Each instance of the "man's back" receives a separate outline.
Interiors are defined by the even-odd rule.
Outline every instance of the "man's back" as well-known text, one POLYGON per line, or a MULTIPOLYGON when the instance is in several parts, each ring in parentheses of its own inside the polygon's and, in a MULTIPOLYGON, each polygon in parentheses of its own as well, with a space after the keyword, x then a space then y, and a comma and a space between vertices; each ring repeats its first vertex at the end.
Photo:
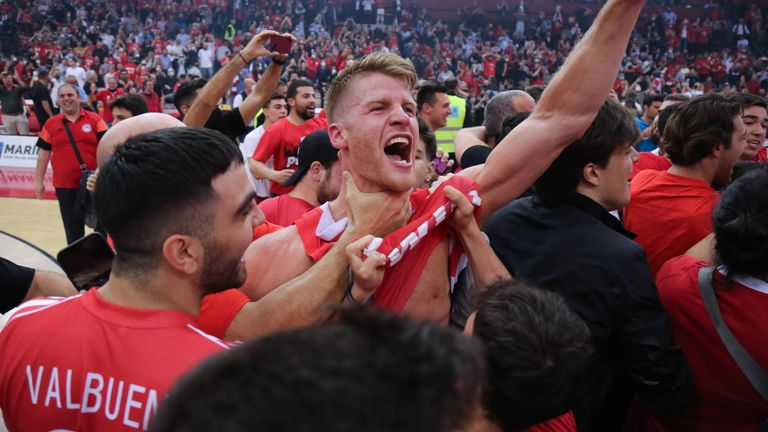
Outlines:
POLYGON ((9 430, 125 430, 146 429, 150 419, 176 379, 204 358, 226 348, 221 341, 195 328, 195 317, 179 311, 134 309, 111 304, 102 299, 97 290, 93 289, 81 295, 64 299, 39 299, 26 303, 13 314, 0 334, 0 407, 9 430))
POLYGON ((637 174, 632 181, 630 203, 624 210, 624 223, 629 230, 637 234, 636 240, 645 250, 651 270, 654 276, 665 262, 669 259, 682 254, 712 231, 711 217, 712 211, 719 199, 719 194, 704 181, 672 174, 666 171, 645 170, 637 174))

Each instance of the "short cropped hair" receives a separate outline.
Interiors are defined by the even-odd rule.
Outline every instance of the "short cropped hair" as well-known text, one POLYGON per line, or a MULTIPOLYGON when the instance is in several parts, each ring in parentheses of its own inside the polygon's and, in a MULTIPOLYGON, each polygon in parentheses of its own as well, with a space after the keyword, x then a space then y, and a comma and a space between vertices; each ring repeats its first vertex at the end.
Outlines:
POLYGON ((184 105, 190 106, 193 102, 197 94, 197 90, 204 87, 207 82, 205 79, 196 79, 181 85, 173 95, 173 103, 179 113, 181 113, 181 107, 184 105))
POLYGON ((668 95, 664 97, 664 101, 681 102, 686 102, 690 100, 690 96, 688 96, 684 94, 677 93, 673 93, 668 95))
POLYGON ((734 129, 734 118, 740 116, 742 112, 741 104, 729 97, 716 93, 712 93, 696 97, 687 102, 679 104, 680 108, 669 119, 665 127, 661 140, 662 149, 673 165, 684 166, 694 165, 710 155, 721 144, 730 149, 732 136, 734 129))
POLYGON ((162 253, 162 244, 171 234, 184 234, 205 238, 212 222, 215 193, 211 184, 213 179, 227 171, 231 166, 244 163, 238 147, 222 133, 210 129, 185 127, 164 129, 136 136, 117 146, 115 152, 100 169, 97 180, 99 185, 94 195, 96 215, 113 241, 116 255, 112 268, 114 275, 129 275, 135 278, 143 277, 156 268, 162 253))
POLYGON ((482 349, 477 341, 432 322, 415 323, 382 311, 356 309, 340 312, 340 320, 314 327, 273 334, 251 341, 206 361, 179 381, 160 408, 150 430, 154 432, 187 431, 205 431, 340 432, 450 432, 462 429, 471 415, 479 408, 480 393, 484 375, 482 349))
POLYGON ((665 98, 661 95, 656 94, 652 94, 650 95, 645 95, 642 102, 642 106, 644 107, 652 105, 655 102, 663 102, 665 98))
POLYGON ((148 108, 145 97, 136 93, 129 93, 120 96, 110 101, 108 109, 112 109, 116 107, 128 110, 134 117, 148 112, 148 108))
POLYGON ((537 200, 543 204, 554 206, 564 204, 575 193, 582 178, 583 167, 589 163, 594 163, 601 167, 605 167, 613 153, 627 144, 635 144, 639 138, 639 130, 631 113, 619 103, 611 99, 607 99, 584 135, 568 147, 559 155, 548 169, 535 181, 534 188, 537 200))
POLYGON ((298 91, 298 88, 303 87, 313 87, 313 84, 308 81, 304 80, 297 79, 292 81, 288 87, 286 95, 286 99, 295 99, 296 95, 298 91))
POLYGON ((417 79, 416 71, 412 63, 393 53, 374 52, 346 67, 332 80, 326 95, 326 113, 328 120, 332 123, 336 121, 336 108, 344 93, 349 88, 356 78, 369 73, 381 73, 401 80, 406 84, 406 88, 410 91, 417 79))
POLYGON ((428 162, 432 161, 436 156, 437 151, 436 138, 434 133, 426 122, 418 117, 419 137, 425 144, 425 156, 428 162))
POLYGON ((270 96, 269 100, 265 103, 264 108, 268 108, 272 101, 279 100, 286 100, 286 96, 283 95, 279 93, 275 92, 270 96))
POLYGON ((524 430, 533 425, 561 415, 571 409, 589 386, 591 377, 594 351, 588 327, 569 307, 561 295, 529 286, 518 280, 498 281, 488 288, 479 300, 473 333, 485 346, 487 375, 483 398, 488 417, 504 431, 524 430))
POLYGON ((768 102, 764 97, 757 95, 749 93, 737 93, 732 96, 733 100, 741 105, 742 109, 744 109, 755 106, 761 107, 768 110, 768 102))
POLYGON ((715 236, 715 249, 720 262, 726 266, 729 275, 742 274, 762 279, 766 277, 766 262, 768 262, 768 196, 765 192, 768 187, 768 169, 762 166, 754 166, 750 171, 735 181, 724 191, 720 200, 713 213, 713 224, 715 236))
POLYGON ((500 133, 502 122, 507 116, 517 114, 515 107, 515 102, 519 97, 530 96, 526 92, 519 90, 509 90, 498 93, 490 99, 485 108, 484 115, 484 121, 485 133, 487 137, 495 137, 500 133))
POLYGON ((498 145, 510 132, 524 121, 530 116, 531 112, 521 112, 513 115, 507 116, 503 121, 501 127, 500 133, 496 137, 495 141, 498 145))
POLYGON ((425 103, 432 106, 436 103, 436 93, 442 93, 447 94, 448 90, 445 86, 438 84, 431 83, 427 83, 422 86, 418 91, 416 100, 417 104, 417 109, 420 111, 425 103))

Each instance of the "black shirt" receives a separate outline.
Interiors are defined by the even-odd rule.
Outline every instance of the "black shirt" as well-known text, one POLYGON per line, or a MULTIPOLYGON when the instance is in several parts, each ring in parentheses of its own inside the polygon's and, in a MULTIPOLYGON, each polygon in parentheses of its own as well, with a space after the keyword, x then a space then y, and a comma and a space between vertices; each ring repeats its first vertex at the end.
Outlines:
POLYGON ((209 117, 204 127, 219 131, 228 137, 234 142, 236 142, 236 138, 246 132, 247 128, 240 113, 239 108, 235 108, 230 111, 222 112, 219 108, 215 108, 209 117))
POLYGON ((10 261, 0 257, 0 287, 2 287, 2 291, 0 291, 0 313, 5 313, 19 305, 27 294, 31 285, 35 273, 35 269, 17 265, 10 261))
POLYGON ((41 128, 42 128, 49 117, 48 113, 43 109, 42 102, 47 101, 50 109, 55 114, 50 91, 46 85, 40 82, 36 82, 32 88, 31 95, 30 95, 34 105, 34 111, 41 128))
POLYGON ((544 206, 533 197, 519 199, 496 212, 485 226, 493 250, 513 275, 535 286, 562 294, 570 307, 588 324, 596 352, 596 372, 588 395, 573 409, 580 430, 621 430, 624 415, 635 390, 640 397, 658 415, 669 415, 683 409, 690 393, 691 378, 682 353, 673 343, 666 313, 661 304, 642 247, 630 239, 635 236, 597 203, 584 195, 575 193, 568 203, 558 206, 544 206))
POLYGON ((22 95, 27 89, 27 88, 15 86, 9 90, 4 86, 0 85, 0 103, 2 106, 2 113, 9 115, 18 115, 23 113, 23 102, 22 95))

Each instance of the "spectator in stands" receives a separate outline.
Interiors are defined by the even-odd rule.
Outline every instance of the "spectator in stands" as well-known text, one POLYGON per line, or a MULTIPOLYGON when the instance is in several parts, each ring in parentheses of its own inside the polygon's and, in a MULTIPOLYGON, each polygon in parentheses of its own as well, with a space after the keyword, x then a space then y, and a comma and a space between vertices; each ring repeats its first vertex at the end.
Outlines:
POLYGON ((437 152, 436 140, 435 135, 427 124, 421 119, 419 119, 419 142, 414 155, 414 188, 428 188, 435 177, 435 159, 437 152))
POLYGON ((746 144, 746 130, 741 115, 741 106, 730 98, 717 94, 708 94, 684 103, 670 118, 665 127, 661 142, 665 154, 673 166, 666 171, 645 170, 633 177, 631 189, 632 200, 624 210, 624 220, 628 229, 637 234, 636 240, 644 249, 654 277, 666 260, 681 254, 711 232, 711 218, 712 210, 719 199, 719 194, 711 184, 725 185, 730 181, 733 167, 741 155, 746 144))
POLYGON ((642 105, 642 115, 636 118, 635 120, 640 130, 640 136, 641 140, 637 143, 636 148, 638 152, 648 152, 654 150, 656 147, 652 140, 653 130, 652 125, 664 100, 664 97, 660 95, 648 95, 643 98, 642 105))
POLYGON ((142 90, 141 94, 145 99, 148 110, 148 112, 153 112, 162 113, 161 96, 156 92, 154 86, 154 82, 150 79, 145 79, 142 85, 142 90))
POLYGON ((245 344, 206 362, 179 382, 149 430, 156 432, 217 430, 227 432, 247 430, 360 432, 449 432, 462 430, 479 411, 480 386, 483 380, 483 362, 480 348, 475 341, 430 322, 417 323, 380 312, 342 311, 340 320, 316 327, 271 335, 245 344))
POLYGON ((62 297, 74 296, 77 292, 69 279, 63 274, 26 267, 18 265, 7 259, 0 257, 0 279, 3 283, 3 290, 0 294, 0 314, 4 314, 26 301, 34 298, 51 296, 62 297))
POLYGON ((423 120, 430 128, 434 132, 446 126, 447 119, 451 112, 450 100, 447 93, 447 89, 443 85, 435 84, 426 84, 421 87, 416 98, 417 105, 419 113, 419 118, 423 120))
POLYGON ((742 116, 746 130, 746 145, 742 154, 740 160, 745 161, 768 162, 768 154, 765 147, 766 137, 766 128, 768 128, 768 103, 764 97, 751 94, 738 94, 733 97, 741 106, 743 111, 742 116))
POLYGON ((107 125, 99 115, 81 108, 80 100, 75 86, 65 83, 58 87, 58 99, 62 112, 50 119, 43 127, 36 144, 39 149, 35 173, 35 196, 41 200, 45 191, 43 180, 50 160, 53 172, 53 185, 55 189, 68 244, 84 236, 84 215, 76 213, 78 189, 83 172, 74 149, 76 147, 87 170, 96 169, 96 149, 99 141, 107 129, 107 125))
POLYGON ((16 75, 12 75, 3 71, 0 75, 1 86, 0 87, 0 103, 2 111, 2 122, 5 130, 5 134, 16 135, 29 135, 29 124, 25 114, 24 100, 23 95, 29 90, 23 81, 16 75))
POLYGON ((751 382, 726 348, 715 328, 712 318, 702 297, 702 277, 707 278, 716 305, 722 316, 722 323, 729 328, 736 340, 763 371, 768 363, 768 348, 763 341, 768 327, 764 312, 768 304, 768 279, 765 263, 768 258, 768 194, 764 193, 768 185, 768 170, 762 165, 737 180, 726 189, 713 213, 714 234, 680 256, 669 260, 658 273, 657 282, 660 298, 669 313, 673 334, 683 350, 691 368, 696 385, 689 406, 678 415, 671 417, 646 416, 638 405, 639 415, 631 420, 638 430, 679 431, 716 431, 725 430, 740 432, 760 430, 768 417, 768 402, 755 390, 756 382, 751 382), (711 260, 716 251, 716 261, 711 260))
POLYGON ((492 216, 485 227, 493 248, 512 275, 535 286, 562 294, 570 306, 589 326, 597 355, 597 373, 590 385, 590 394, 581 400, 574 410, 579 427, 594 430, 620 430, 634 389, 647 405, 660 415, 672 414, 683 408, 689 396, 690 380, 684 358, 673 342, 642 248, 632 241, 632 236, 610 212, 625 206, 630 198, 627 180, 637 153, 634 148, 639 132, 632 116, 615 101, 608 98, 585 134, 565 149, 534 184, 535 196, 516 200, 492 216), (555 269, 550 265, 555 262, 559 263, 555 269))
POLYGON ((106 110, 110 111, 113 122, 113 126, 126 119, 132 117, 149 112, 146 96, 135 93, 131 93, 122 95, 110 101, 106 110))
POLYGON ((327 130, 318 130, 304 137, 299 145, 298 152, 298 164, 296 169, 284 185, 294 187, 289 193, 268 199, 259 203, 267 221, 282 226, 288 226, 307 212, 318 206, 334 199, 338 196, 341 184, 341 165, 338 158, 338 150, 331 145, 327 130))
POLYGON ((561 430, 576 431, 576 425, 571 410, 585 393, 590 381, 594 350, 587 325, 568 306, 565 300, 558 294, 531 287, 517 280, 498 281, 488 288, 478 302, 477 311, 469 321, 464 331, 482 341, 485 349, 487 375, 483 395, 486 418, 477 422, 486 426, 469 429, 486 432, 528 430, 532 431, 561 430), (541 429, 535 425, 544 422, 541 429))
POLYGON ((283 185, 293 174, 298 165, 298 157, 297 152, 302 139, 316 130, 327 129, 328 125, 327 119, 323 116, 315 117, 315 93, 312 84, 304 80, 294 80, 289 85, 286 98, 289 108, 289 115, 273 124, 263 135, 252 157, 251 170, 255 179, 270 179, 270 192, 275 195, 281 195, 289 192, 293 188, 283 185), (275 168, 268 168, 266 164, 271 158, 275 168))
POLYGON ((106 81, 106 88, 97 92, 95 98, 96 102, 95 102, 97 113, 100 108, 102 117, 109 127, 113 122, 113 117, 110 102, 121 95, 125 94, 124 90, 119 88, 117 79, 113 77, 109 77, 106 81))

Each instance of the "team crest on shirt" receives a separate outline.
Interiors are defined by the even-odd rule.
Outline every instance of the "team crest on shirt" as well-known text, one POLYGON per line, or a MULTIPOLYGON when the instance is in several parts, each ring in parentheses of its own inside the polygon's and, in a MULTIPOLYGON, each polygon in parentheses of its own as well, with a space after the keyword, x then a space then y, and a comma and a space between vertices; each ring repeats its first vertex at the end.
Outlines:
POLYGON ((90 124, 84 124, 82 127, 82 131, 85 133, 90 133, 92 130, 92 128, 90 124))

